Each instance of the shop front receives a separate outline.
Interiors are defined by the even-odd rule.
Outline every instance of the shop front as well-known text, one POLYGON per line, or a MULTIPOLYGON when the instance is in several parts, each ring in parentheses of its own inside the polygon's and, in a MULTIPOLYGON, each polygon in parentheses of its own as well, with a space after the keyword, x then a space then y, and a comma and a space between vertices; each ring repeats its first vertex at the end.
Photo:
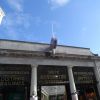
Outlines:
POLYGON ((29 100, 30 88, 30 83, 31 67, 28 65, 18 65, 18 64, 16 65, 12 64, 14 65, 10 64, 11 65, 7 64, 0 64, 0 100, 29 100))
POLYGON ((99 100, 99 96, 97 88, 97 84, 96 79, 94 73, 94 69, 91 67, 74 67, 73 70, 74 79, 76 84, 76 88, 78 93, 78 96, 79 100, 99 100))
POLYGON ((37 70, 38 74, 38 100, 71 100, 71 98, 69 84, 67 72, 67 67, 63 66, 50 66, 46 65, 48 66, 44 65, 46 66, 38 66, 38 72, 37 70))
MULTIPOLYGON (((48 66, 44 65, 46 66, 42 65, 44 66, 38 66, 37 71, 37 76, 38 74, 37 78, 38 90, 37 89, 38 93, 38 100, 74 100, 70 97, 73 95, 70 90, 70 86, 68 73, 67 66, 54 66, 46 65, 48 66)), ((93 67, 74 67, 72 68, 73 72, 74 80, 76 88, 76 93, 78 96, 78 100, 99 100, 99 96, 97 88, 97 84, 95 76, 93 67)))

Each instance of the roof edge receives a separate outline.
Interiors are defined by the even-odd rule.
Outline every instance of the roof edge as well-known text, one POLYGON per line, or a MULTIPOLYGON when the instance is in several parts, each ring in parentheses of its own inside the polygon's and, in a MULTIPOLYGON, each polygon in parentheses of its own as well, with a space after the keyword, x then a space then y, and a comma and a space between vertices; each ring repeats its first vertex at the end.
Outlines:
MULTIPOLYGON (((38 44, 47 45, 51 45, 48 43, 36 42, 27 41, 15 40, 4 39, 0 39, 0 41, 5 41, 18 42, 26 43, 33 44, 38 44)), ((82 49, 86 49, 90 50, 90 48, 82 47, 72 46, 64 45, 60 45, 60 44, 57 46, 65 47, 78 48, 82 49)))

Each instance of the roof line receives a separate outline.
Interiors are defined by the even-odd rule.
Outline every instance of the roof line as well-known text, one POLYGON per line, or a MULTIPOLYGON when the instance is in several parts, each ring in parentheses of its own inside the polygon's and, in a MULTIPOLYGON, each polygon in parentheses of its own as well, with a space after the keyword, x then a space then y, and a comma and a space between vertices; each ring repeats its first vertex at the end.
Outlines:
MULTIPOLYGON (((34 44, 38 44, 47 45, 51 45, 49 43, 45 43, 35 42, 27 41, 15 40, 4 39, 0 39, 0 41, 5 41, 18 42, 27 43, 34 44)), ((61 45, 60 44, 57 46, 65 47, 78 48, 85 49, 89 49, 90 51, 90 48, 80 47, 73 46, 61 45)))

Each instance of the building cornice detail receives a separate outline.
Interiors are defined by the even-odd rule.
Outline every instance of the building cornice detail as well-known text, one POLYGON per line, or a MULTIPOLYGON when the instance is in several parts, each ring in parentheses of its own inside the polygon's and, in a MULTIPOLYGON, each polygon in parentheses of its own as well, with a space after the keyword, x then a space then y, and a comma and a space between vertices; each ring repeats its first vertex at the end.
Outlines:
POLYGON ((71 59, 76 60, 100 60, 100 57, 98 56, 93 56, 81 55, 67 54, 61 53, 57 53, 54 55, 53 56, 52 52, 48 52, 49 53, 48 57, 46 54, 47 52, 46 52, 40 51, 42 52, 38 51, 26 51, 14 50, 0 49, 0 57, 10 57, 23 58, 27 58, 25 57, 30 58, 41 58, 56 59, 69 59, 73 60, 71 59))

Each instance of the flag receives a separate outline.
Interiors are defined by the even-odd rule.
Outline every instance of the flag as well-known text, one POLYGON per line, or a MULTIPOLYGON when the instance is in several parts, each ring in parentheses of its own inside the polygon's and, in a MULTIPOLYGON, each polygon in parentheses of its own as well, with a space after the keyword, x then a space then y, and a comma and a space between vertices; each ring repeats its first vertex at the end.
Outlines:
POLYGON ((0 25, 2 21, 2 20, 5 15, 5 14, 0 6, 0 25))

